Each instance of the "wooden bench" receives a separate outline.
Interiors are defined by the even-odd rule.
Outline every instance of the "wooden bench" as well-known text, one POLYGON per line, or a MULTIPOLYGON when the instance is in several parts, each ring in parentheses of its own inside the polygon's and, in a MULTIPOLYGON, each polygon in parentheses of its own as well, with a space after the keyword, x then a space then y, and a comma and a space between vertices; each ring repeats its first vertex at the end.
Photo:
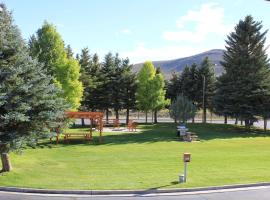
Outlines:
POLYGON ((64 136, 64 141, 68 142, 70 138, 83 138, 88 141, 92 140, 92 134, 90 133, 65 133, 64 136))
POLYGON ((120 127, 120 123, 119 119, 114 119, 113 122, 114 129, 115 128, 119 129, 120 127))
POLYGON ((133 120, 129 120, 128 124, 127 125, 128 131, 133 131, 131 132, 136 131, 137 127, 137 123, 132 121, 133 120))

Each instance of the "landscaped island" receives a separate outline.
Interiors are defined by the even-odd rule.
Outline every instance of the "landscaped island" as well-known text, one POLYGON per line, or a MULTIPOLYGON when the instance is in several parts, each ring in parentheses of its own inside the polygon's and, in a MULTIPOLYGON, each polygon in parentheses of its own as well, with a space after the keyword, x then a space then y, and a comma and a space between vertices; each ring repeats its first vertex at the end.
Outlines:
MULTIPOLYGON (((94 141, 90 142, 82 140, 73 140, 66 144, 61 142, 57 145, 46 140, 42 142, 34 149, 29 148, 24 150, 22 155, 13 153, 10 155, 13 161, 14 171, 0 175, 0 186, 8 186, 43 188, 76 189, 127 189, 172 188, 195 187, 244 183, 252 183, 270 181, 270 161, 269 157, 270 151, 269 145, 270 141, 269 133, 254 129, 249 132, 239 126, 215 124, 188 124, 189 130, 196 133, 201 140, 197 142, 181 142, 176 136, 176 124, 159 124, 157 125, 140 125, 141 132, 129 133, 104 133, 104 144, 99 144, 98 137, 94 137, 94 141), (191 152, 192 160, 188 167, 188 183, 178 184, 178 175, 183 172, 182 152, 191 152)), ((70 132, 86 131, 82 129, 77 130, 69 129, 70 132)))

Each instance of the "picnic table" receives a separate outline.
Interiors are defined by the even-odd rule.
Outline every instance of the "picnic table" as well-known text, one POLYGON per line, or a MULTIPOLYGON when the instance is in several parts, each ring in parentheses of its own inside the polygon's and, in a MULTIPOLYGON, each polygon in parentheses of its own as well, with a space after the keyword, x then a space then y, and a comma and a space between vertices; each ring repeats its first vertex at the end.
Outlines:
POLYGON ((65 133, 64 136, 64 141, 68 142, 70 138, 83 138, 88 141, 92 140, 92 133, 65 133))

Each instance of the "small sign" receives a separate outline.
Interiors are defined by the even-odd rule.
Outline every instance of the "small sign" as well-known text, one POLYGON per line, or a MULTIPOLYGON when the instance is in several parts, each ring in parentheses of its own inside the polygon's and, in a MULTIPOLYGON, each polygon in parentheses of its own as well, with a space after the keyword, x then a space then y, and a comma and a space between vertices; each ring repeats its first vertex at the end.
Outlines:
POLYGON ((191 154, 189 153, 184 153, 183 156, 183 161, 186 162, 190 162, 191 158, 191 154))

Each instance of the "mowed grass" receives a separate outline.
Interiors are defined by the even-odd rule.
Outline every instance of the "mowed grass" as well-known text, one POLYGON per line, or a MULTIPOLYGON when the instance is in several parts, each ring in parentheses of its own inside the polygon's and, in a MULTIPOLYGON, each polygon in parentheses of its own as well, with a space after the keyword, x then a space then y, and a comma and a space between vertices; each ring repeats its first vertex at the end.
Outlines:
MULTIPOLYGON (((57 145, 46 142, 40 144, 35 149, 29 148, 24 150, 21 155, 11 153, 11 159, 14 169, 11 173, 0 174, 0 186, 9 186, 60 189, 122 189, 179 188, 211 186, 233 184, 263 182, 270 181, 270 141, 269 132, 264 133, 259 130, 254 130, 247 132, 242 128, 231 125, 213 124, 188 124, 189 129, 198 135, 201 141, 189 143, 177 141, 175 124, 160 124, 156 125, 142 125, 138 127, 145 131, 138 133, 104 133, 104 143, 99 145, 97 136, 91 143, 76 139, 68 144, 61 143, 57 145), (188 165, 188 172, 187 183, 178 184, 178 175, 183 172, 182 154, 189 151, 192 155, 192 161, 188 165)), ((88 129, 71 129, 70 132, 84 132, 88 129)))

